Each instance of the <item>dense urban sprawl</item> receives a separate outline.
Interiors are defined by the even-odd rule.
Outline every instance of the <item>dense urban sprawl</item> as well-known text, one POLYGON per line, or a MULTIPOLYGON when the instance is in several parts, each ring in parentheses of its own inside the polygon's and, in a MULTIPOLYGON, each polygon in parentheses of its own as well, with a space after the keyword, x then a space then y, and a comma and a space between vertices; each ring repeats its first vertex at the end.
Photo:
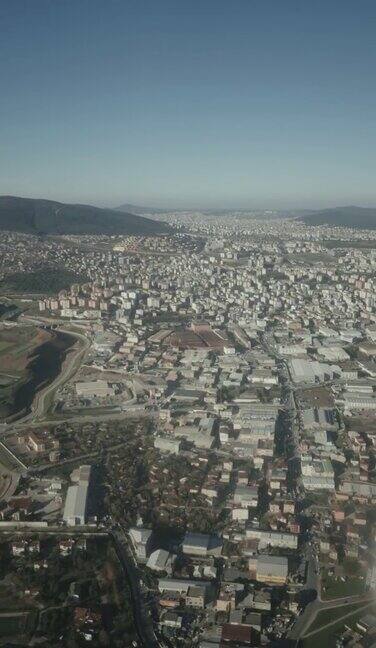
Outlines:
POLYGON ((59 573, 59 559, 66 555, 71 580, 48 597, 66 621, 69 607, 73 628, 67 645, 61 637, 61 623, 47 624, 40 611, 48 599, 36 577, 9 594, 23 603, 23 633, 62 645, 196 646, 200 648, 289 645, 316 646, 323 641, 323 627, 330 646, 369 646, 376 633, 376 514, 376 234, 372 231, 323 226, 309 227, 295 220, 237 214, 177 213, 148 215, 168 222, 174 233, 156 237, 83 236, 39 237, 5 232, 0 235, 0 277, 4 298, 1 326, 6 346, 0 350, 1 385, 12 379, 1 364, 12 352, 10 337, 27 326, 51 336, 70 336, 74 342, 63 358, 59 377, 39 387, 30 410, 7 418, 1 426, 0 525, 5 554, 14 557, 1 563, 3 581, 19 570, 59 573), (58 276, 65 286, 44 290, 39 281, 18 290, 13 277, 19 273, 58 276), (95 551, 95 538, 100 538, 101 555, 93 569, 84 564, 95 551))

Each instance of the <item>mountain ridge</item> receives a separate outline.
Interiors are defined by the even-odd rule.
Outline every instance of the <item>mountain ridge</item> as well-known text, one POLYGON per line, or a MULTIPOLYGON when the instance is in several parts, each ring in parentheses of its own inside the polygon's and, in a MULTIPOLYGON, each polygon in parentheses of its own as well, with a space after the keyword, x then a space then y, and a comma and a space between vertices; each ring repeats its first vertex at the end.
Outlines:
POLYGON ((32 234, 67 234, 142 235, 166 233, 170 229, 168 225, 128 212, 119 212, 114 209, 102 208, 84 204, 73 204, 44 199, 25 198, 16 196, 2 195, 0 199, 0 230, 15 231, 32 234))
POLYGON ((327 224, 334 226, 351 227, 365 229, 376 229, 376 208, 351 206, 338 207, 330 208, 318 211, 312 211, 310 214, 298 217, 298 220, 302 221, 307 225, 315 226, 327 224))

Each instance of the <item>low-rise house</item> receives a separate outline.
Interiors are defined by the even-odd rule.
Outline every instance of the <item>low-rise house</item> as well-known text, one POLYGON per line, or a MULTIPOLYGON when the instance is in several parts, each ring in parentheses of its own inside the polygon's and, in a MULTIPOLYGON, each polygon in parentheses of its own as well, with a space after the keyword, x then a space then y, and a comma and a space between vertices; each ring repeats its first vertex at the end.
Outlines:
POLYGON ((186 599, 186 606, 195 608, 204 609, 205 605, 206 592, 204 587, 196 586, 190 586, 187 592, 186 599))
POLYGON ((25 540, 21 540, 17 541, 13 541, 11 545, 11 547, 12 555, 16 557, 20 556, 25 554, 27 544, 25 540))
POLYGON ((183 620, 182 616, 174 612, 173 612, 168 611, 163 617, 160 622, 163 626, 172 628, 177 629, 181 629, 183 620))

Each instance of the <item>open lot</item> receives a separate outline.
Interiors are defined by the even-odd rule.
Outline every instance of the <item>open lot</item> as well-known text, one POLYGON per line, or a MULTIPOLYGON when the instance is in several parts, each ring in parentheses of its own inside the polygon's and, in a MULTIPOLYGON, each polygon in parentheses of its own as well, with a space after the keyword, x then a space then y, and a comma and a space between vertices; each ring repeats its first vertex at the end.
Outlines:
POLYGON ((296 396, 300 404, 303 408, 308 407, 334 407, 335 403, 333 396, 330 390, 326 387, 320 387, 314 387, 306 389, 297 390, 296 396))
POLYGON ((14 376, 21 375, 24 371, 34 350, 49 339, 50 335, 47 331, 39 329, 33 326, 14 326, 0 329, 0 374, 10 374, 14 376))

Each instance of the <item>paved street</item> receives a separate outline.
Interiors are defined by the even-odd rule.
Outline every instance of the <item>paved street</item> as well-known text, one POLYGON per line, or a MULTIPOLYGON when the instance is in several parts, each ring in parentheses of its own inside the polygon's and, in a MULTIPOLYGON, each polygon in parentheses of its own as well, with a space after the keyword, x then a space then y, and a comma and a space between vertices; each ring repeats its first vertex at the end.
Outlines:
POLYGON ((144 648, 163 648, 164 644, 159 642, 154 632, 152 619, 149 611, 145 604, 143 593, 140 580, 140 571, 135 562, 131 551, 128 546, 128 540, 125 533, 122 529, 112 530, 111 534, 116 548, 118 557, 122 565, 130 586, 135 623, 138 635, 144 648))
POLYGON ((298 618, 288 635, 288 639, 297 641, 306 635, 310 627, 316 618, 319 612, 326 610, 352 606, 359 603, 369 603, 374 601, 374 593, 368 591, 366 594, 349 597, 343 597, 326 601, 318 599, 307 605, 303 613, 298 618))

